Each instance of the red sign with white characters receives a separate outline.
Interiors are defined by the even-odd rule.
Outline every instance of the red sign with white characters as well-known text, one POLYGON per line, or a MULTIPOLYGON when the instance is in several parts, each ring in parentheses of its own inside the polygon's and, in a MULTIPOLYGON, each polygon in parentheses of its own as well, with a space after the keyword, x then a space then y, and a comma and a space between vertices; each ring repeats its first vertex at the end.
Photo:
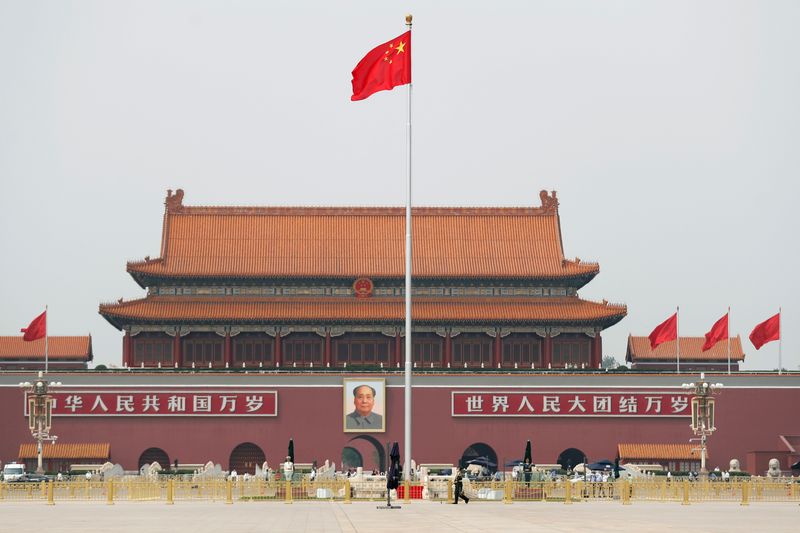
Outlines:
MULTIPOLYGON (((273 390, 253 389, 219 390, 182 388, 178 389, 168 389, 156 388, 150 389, 136 388, 138 389, 67 390, 51 390, 50 394, 54 400, 52 416, 164 416, 169 417, 200 416, 277 416, 277 392, 273 390)), ((26 393, 25 413, 27 417, 27 395, 26 393)))
POLYGON ((556 417, 668 417, 691 416, 690 395, 677 392, 624 392, 614 391, 610 392, 578 391, 569 392, 557 391, 540 392, 498 391, 452 391, 451 414, 455 417, 511 417, 515 416, 556 417))

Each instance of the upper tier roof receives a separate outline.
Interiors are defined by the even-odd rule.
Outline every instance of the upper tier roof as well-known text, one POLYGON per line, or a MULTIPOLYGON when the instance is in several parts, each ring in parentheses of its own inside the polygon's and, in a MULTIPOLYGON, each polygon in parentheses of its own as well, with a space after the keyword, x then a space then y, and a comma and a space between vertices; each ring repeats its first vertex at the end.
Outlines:
MULTIPOLYGON (((370 298, 366 299, 346 298, 279 298, 149 296, 143 299, 100 305, 100 313, 117 328, 135 322, 174 323, 183 320, 221 323, 354 322, 402 322, 404 314, 404 300, 400 298, 370 298)), ((587 301, 575 297, 553 298, 516 298, 512 299, 480 298, 439 298, 417 297, 412 306, 412 320, 431 323, 468 322, 559 324, 564 323, 602 324, 608 327, 625 317, 627 310, 625 306, 587 301)))
MULTIPOLYGON (((405 212, 404 208, 296 207, 195 207, 182 205, 183 190, 167 195, 160 258, 128 263, 128 271, 143 285, 147 278, 178 277, 209 278, 329 277, 368 277, 403 278, 405 268, 405 212)), ((414 208, 413 213, 413 277, 444 278, 509 278, 574 279, 588 282, 599 270, 598 264, 564 259, 556 195, 541 191, 542 206, 519 208, 414 208)))
MULTIPOLYGON (((655 350, 651 349, 648 337, 629 336, 626 360, 630 362, 643 361, 675 361, 677 347, 675 341, 665 342, 657 346, 655 350)), ((727 361, 728 353, 727 343, 723 341, 717 343, 707 351, 703 352, 702 347, 705 342, 705 337, 680 337, 680 360, 707 361, 727 361)), ((743 352, 740 336, 730 338, 731 361, 742 361, 746 358, 743 352)))
MULTIPOLYGON (((92 361, 92 355, 91 336, 50 336, 47 340, 48 359, 67 360, 92 361)), ((0 360, 45 360, 45 338, 32 341, 24 341, 22 335, 18 336, 0 336, 0 360)))

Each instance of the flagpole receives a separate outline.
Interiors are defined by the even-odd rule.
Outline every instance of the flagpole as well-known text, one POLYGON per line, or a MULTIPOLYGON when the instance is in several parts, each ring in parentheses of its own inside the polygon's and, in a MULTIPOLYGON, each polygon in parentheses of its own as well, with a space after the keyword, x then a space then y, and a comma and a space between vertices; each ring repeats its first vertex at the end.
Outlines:
POLYGON ((676 369, 676 373, 680 373, 680 347, 679 324, 679 305, 676 308, 676 358, 677 364, 676 369))
MULTIPOLYGON (((407 189, 406 216, 406 230, 405 253, 406 260, 405 271, 405 367, 404 371, 405 387, 404 409, 405 413, 404 426, 404 462, 403 475, 405 480, 411 480, 412 431, 411 427, 412 411, 411 385, 412 371, 411 291, 412 257, 412 221, 411 214, 412 192, 412 172, 411 168, 412 154, 411 142, 412 130, 411 120, 412 100, 412 85, 409 81, 407 92, 407 189)), ((408 14, 405 18, 407 27, 411 32, 412 22, 412 15, 408 14)))
POLYGON ((48 327, 47 323, 48 319, 48 307, 46 304, 45 317, 45 374, 49 373, 48 372, 48 327))
POLYGON ((732 374, 731 373, 731 357, 730 334, 730 327, 731 309, 729 305, 728 309, 728 313, 727 320, 728 324, 727 339, 727 355, 728 375, 732 374))
POLYGON ((782 375, 782 341, 783 333, 781 329, 782 308, 779 306, 778 322, 779 340, 779 352, 778 371, 779 375, 782 375))

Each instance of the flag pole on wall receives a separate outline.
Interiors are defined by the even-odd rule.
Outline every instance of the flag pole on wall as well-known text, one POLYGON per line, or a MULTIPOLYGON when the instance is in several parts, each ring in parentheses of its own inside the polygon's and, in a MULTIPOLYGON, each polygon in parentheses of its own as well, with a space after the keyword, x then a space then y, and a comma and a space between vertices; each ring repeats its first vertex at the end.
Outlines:
POLYGON ((405 349, 404 372, 405 376, 404 427, 404 479, 410 480, 412 447, 411 440, 411 409, 412 339, 411 325, 412 223, 411 210, 412 176, 411 113, 412 109, 411 62, 411 37, 412 17, 409 13, 404 19, 408 30, 398 37, 374 48, 363 57, 352 72, 353 76, 352 82, 353 88, 352 101, 364 100, 376 92, 392 89, 397 86, 408 85, 407 96, 407 122, 406 126, 407 138, 407 193, 405 225, 405 349))
POLYGON ((680 347, 679 324, 679 305, 676 308, 676 373, 680 373, 680 347))
MULTIPOLYGON (((48 331, 46 326, 45 329, 45 374, 49 373, 48 372, 48 363, 49 359, 48 354, 48 338, 49 336, 48 331)), ((46 304, 45 315, 46 316, 47 315, 48 307, 46 304)))
MULTIPOLYGON (((405 413, 404 428, 404 480, 410 480, 411 470, 412 438, 411 410, 412 406, 411 382, 412 376, 412 329, 411 325, 412 265, 412 217, 411 213, 412 195, 412 125, 411 121, 412 99, 412 83, 409 82, 407 90, 407 180, 406 233, 405 254, 406 260, 405 273, 405 396, 404 408, 405 413)), ((405 18, 410 33, 412 25, 412 15, 408 14, 405 18)))

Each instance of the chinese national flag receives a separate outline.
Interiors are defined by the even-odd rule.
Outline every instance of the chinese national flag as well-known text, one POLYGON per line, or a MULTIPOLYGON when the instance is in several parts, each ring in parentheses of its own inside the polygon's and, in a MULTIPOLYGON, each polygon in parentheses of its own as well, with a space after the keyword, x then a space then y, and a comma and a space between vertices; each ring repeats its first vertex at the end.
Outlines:
POLYGON ((706 351, 710 349, 718 342, 728 338, 728 314, 726 314, 714 324, 709 332, 705 334, 705 342, 702 348, 702 351, 706 351))
POLYGON ((765 344, 771 341, 778 340, 780 339, 780 312, 772 317, 756 326, 751 333, 749 337, 752 343, 757 350, 761 348, 765 344))
POLYGON ((46 337, 46 316, 47 310, 34 319, 27 328, 20 329, 23 334, 23 341, 34 341, 46 337))
POLYGON ((660 344, 677 339, 677 313, 676 313, 654 329, 648 337, 651 345, 651 349, 655 349, 660 344))
POLYGON ((365 99, 374 93, 384 90, 390 90, 394 87, 411 83, 411 30, 400 36, 373 49, 358 63, 352 73, 353 94, 350 100, 355 101, 365 99))

